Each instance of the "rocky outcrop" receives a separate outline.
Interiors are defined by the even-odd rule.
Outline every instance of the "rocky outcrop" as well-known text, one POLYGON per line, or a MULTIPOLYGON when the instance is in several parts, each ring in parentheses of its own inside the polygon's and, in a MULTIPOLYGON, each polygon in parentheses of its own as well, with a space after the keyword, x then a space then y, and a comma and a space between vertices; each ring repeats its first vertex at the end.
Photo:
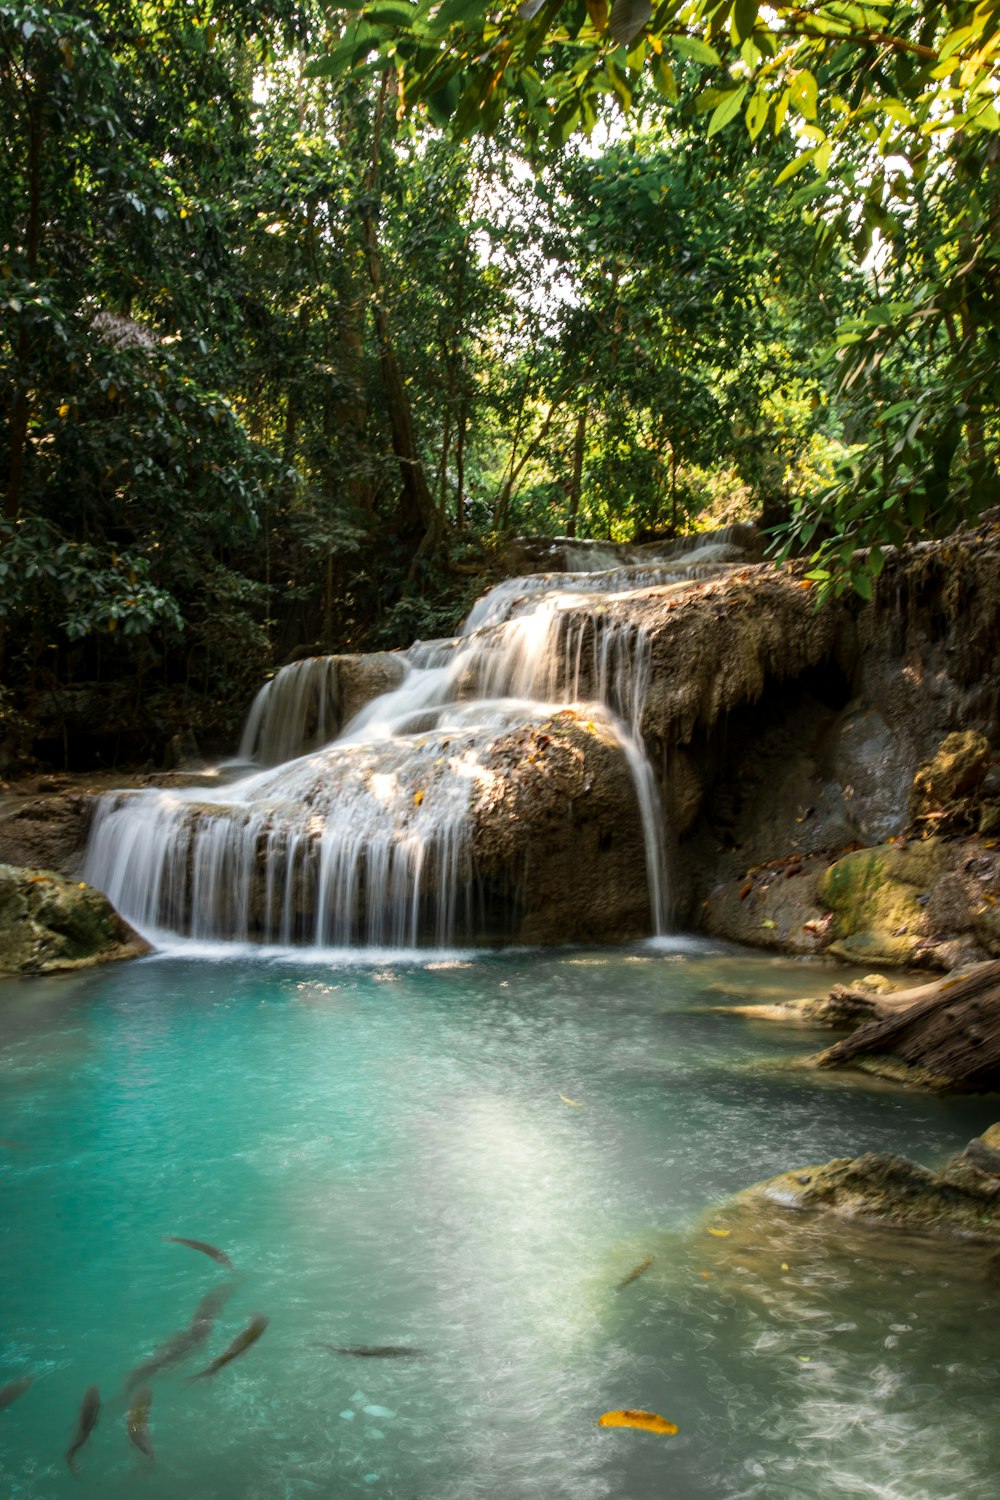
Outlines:
POLYGON ((993 1125, 939 1174, 894 1154, 870 1153, 854 1158, 836 1158, 822 1165, 798 1168, 750 1188, 733 1200, 734 1207, 773 1205, 781 1208, 823 1213, 876 1226, 920 1234, 946 1235, 987 1242, 1000 1242, 1000 1125, 993 1125))
POLYGON ((82 882, 69 881, 52 870, 18 868, 0 864, 0 974, 38 974, 86 967, 111 960, 134 957, 148 950, 148 946, 118 915, 105 897, 82 882))
POLYGON ((53 778, 54 783, 51 794, 22 802, 0 820, 0 863, 11 866, 35 867, 58 872, 69 879, 80 873, 93 809, 93 796, 85 791, 63 791, 63 778, 53 778))
POLYGON ((541 727, 527 726, 497 739, 486 760, 473 815, 472 860, 476 883, 490 894, 489 904, 507 902, 516 914, 513 936, 523 942, 623 941, 649 933, 650 909, 642 826, 633 782, 619 742, 604 721, 588 721, 566 710, 541 727))

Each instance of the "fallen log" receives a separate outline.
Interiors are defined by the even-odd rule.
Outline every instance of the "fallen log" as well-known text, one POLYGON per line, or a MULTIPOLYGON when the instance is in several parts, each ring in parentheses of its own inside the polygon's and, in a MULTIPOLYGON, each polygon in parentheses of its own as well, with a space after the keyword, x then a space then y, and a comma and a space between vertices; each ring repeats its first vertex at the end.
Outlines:
POLYGON ((864 1025, 810 1060, 815 1066, 825 1068, 849 1066, 919 1084, 940 1091, 983 1093, 1000 1090, 1000 960, 979 965, 964 974, 879 998, 879 1004, 890 1012, 864 1025))

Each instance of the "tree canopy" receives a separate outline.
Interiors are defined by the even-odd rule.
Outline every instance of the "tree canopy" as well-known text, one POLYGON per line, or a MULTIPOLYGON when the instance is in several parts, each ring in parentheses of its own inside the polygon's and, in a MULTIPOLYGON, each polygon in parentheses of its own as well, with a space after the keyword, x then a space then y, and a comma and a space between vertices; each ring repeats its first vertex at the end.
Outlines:
POLYGON ((996 499, 1000 352, 996 340, 1000 5, 613 0, 525 0, 517 7, 472 0, 377 0, 349 11, 296 2, 89 0, 64 6, 0 3, 0 488, 0 772, 33 745, 50 758, 153 754, 179 729, 225 745, 261 677, 295 651, 381 647, 451 630, 513 533, 527 531, 632 540, 754 517, 827 588, 870 591, 888 545, 948 529, 996 499), (100 704, 101 735, 80 737, 100 704))

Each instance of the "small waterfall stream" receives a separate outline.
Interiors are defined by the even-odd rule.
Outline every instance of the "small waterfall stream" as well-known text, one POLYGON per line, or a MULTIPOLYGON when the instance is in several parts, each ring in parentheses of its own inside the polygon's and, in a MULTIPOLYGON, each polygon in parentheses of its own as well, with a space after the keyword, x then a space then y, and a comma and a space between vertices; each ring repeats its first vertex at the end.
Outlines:
POLYGON ((722 569, 733 555, 724 542, 692 550, 671 561, 505 580, 477 601, 459 638, 416 645, 397 655, 399 683, 371 699, 339 732, 337 658, 318 657, 284 668, 258 695, 248 717, 240 754, 259 763, 226 785, 122 792, 104 799, 94 820, 85 874, 141 932, 227 941, 397 948, 475 941, 483 930, 472 847, 473 810, 500 774, 490 757, 506 735, 531 725, 540 733, 568 706, 617 744, 630 772, 641 820, 652 934, 667 929, 670 904, 659 793, 639 730, 651 675, 649 643, 638 627, 600 609, 607 597, 674 585, 722 569))

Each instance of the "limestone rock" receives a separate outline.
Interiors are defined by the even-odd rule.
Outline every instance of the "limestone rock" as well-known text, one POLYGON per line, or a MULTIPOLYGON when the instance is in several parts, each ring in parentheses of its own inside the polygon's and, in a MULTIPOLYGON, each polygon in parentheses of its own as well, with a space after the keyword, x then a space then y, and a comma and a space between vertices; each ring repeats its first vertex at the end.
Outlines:
POLYGON ((584 721, 571 710, 556 715, 548 726, 515 729, 497 740, 485 761, 490 774, 475 804, 472 856, 478 882, 517 912, 516 940, 529 942, 619 941, 649 933, 650 909, 642 828, 633 782, 619 744, 605 722, 584 721))
POLYGON ((105 961, 136 956, 148 950, 148 945, 119 917, 105 896, 83 883, 70 881, 53 871, 0 865, 0 974, 37 974, 85 967, 105 961))
POLYGON ((40 798, 27 802, 0 822, 0 862, 8 865, 40 868, 57 871, 70 879, 81 871, 93 809, 93 796, 85 792, 74 791, 40 798))
POLYGON ((740 1199, 763 1199, 787 1208, 826 1212, 840 1217, 922 1234, 944 1234, 985 1241, 1000 1241, 1000 1180, 983 1172, 956 1180, 947 1173, 937 1174, 902 1157, 886 1153, 870 1153, 854 1158, 837 1158, 818 1166, 809 1166, 779 1175, 746 1191, 740 1199))
POLYGON ((908 965, 928 962, 927 938, 931 930, 925 908, 931 888, 945 865, 945 856, 937 840, 906 844, 889 844, 849 853, 826 869, 816 885, 820 899, 835 913, 836 940, 830 947, 831 954, 854 962, 908 965))
POLYGON ((817 899, 817 878, 827 865, 825 859, 814 859, 778 861, 739 880, 722 883, 709 893, 702 914, 702 926, 711 935, 755 947, 798 954, 814 954, 823 950, 829 940, 831 918, 817 899))
POLYGON ((990 764, 991 752, 989 743, 983 735, 973 730, 951 733, 942 742, 933 758, 918 769, 913 781, 910 803, 912 816, 915 820, 931 818, 954 825, 964 817, 966 811, 960 804, 984 782, 990 764))

